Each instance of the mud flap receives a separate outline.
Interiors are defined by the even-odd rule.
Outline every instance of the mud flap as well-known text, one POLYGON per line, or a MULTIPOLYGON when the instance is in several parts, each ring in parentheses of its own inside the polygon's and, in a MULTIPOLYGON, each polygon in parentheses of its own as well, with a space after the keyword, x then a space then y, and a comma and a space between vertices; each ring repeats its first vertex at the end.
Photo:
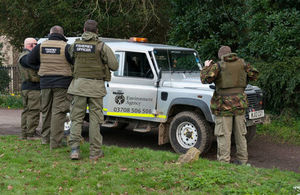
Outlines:
POLYGON ((162 122, 159 126, 158 137, 158 145, 162 145, 168 143, 169 143, 169 124, 163 123, 162 122))

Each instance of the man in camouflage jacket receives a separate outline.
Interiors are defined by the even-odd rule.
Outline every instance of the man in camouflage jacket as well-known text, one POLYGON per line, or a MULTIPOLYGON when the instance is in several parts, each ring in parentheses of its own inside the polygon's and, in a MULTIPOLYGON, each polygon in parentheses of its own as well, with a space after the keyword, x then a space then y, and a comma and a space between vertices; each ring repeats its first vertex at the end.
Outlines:
POLYGON ((217 136, 218 148, 217 159, 221 162, 230 163, 231 134, 234 132, 237 151, 236 156, 238 164, 246 164, 248 160, 247 143, 245 136, 247 132, 245 121, 245 112, 248 106, 248 102, 247 97, 244 91, 249 80, 256 80, 259 72, 249 64, 245 63, 243 59, 239 58, 236 53, 232 53, 230 47, 226 46, 222 46, 219 50, 218 57, 222 60, 217 63, 212 63, 212 60, 205 61, 205 66, 201 72, 200 75, 202 83, 206 84, 215 83, 216 89, 211 100, 211 107, 212 113, 216 116, 215 125, 215 136, 217 136))

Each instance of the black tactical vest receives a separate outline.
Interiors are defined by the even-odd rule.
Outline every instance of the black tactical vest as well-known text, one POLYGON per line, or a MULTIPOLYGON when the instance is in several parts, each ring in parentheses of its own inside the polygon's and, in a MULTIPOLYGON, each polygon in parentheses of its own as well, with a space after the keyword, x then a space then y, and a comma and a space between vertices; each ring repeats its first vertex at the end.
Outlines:
POLYGON ((79 40, 79 39, 75 41, 74 46, 74 55, 75 59, 74 70, 74 77, 77 78, 85 78, 94 79, 105 80, 105 66, 102 61, 101 59, 100 52, 101 48, 104 43, 99 41, 91 40, 93 41, 87 41, 79 40))

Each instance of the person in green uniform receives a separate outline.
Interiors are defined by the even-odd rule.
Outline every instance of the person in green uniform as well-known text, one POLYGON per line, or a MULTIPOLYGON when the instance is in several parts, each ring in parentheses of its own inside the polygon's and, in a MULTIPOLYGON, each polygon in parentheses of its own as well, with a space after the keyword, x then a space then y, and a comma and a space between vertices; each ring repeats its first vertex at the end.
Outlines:
POLYGON ((205 61, 205 65, 200 74, 201 82, 205 84, 215 83, 216 89, 211 100, 211 106, 212 113, 216 116, 215 121, 215 128, 214 133, 217 138, 218 148, 217 157, 218 161, 229 163, 230 161, 231 135, 233 131, 234 134, 237 152, 235 164, 246 164, 248 160, 247 143, 245 136, 247 132, 246 126, 245 113, 248 103, 247 97, 244 91, 249 80, 256 80, 258 76, 258 71, 249 64, 244 61, 243 59, 238 57, 236 53, 232 53, 230 46, 223 46, 219 49, 218 56, 220 60, 218 63, 212 63, 212 60, 205 61))
POLYGON ((69 44, 67 44, 67 40, 64 36, 64 32, 62 26, 53 26, 50 30, 50 34, 47 40, 37 45, 27 56, 27 65, 33 69, 37 70, 40 77, 40 83, 42 103, 41 110, 42 108, 42 129, 41 133, 42 139, 42 144, 46 144, 50 143, 50 150, 64 146, 62 141, 64 136, 64 123, 66 120, 66 114, 70 109, 70 105, 71 97, 67 94, 67 90, 72 80, 72 76, 71 65, 73 62, 68 53, 69 44))
POLYGON ((71 46, 69 50, 70 55, 74 60, 74 64, 73 79, 68 89, 68 93, 73 95, 73 99, 71 105, 70 117, 72 122, 70 132, 69 144, 71 147, 71 151, 70 158, 73 160, 77 160, 80 158, 79 153, 80 149, 81 133, 83 120, 86 113, 87 103, 89 106, 89 131, 90 153, 90 160, 96 160, 104 155, 101 149, 102 141, 102 136, 100 133, 100 124, 103 123, 104 118, 102 110, 103 106, 103 97, 106 95, 105 82, 110 80, 110 70, 118 70, 118 62, 112 50, 103 42, 98 37, 97 21, 91 20, 87 20, 84 25, 84 32, 81 37, 81 39, 77 39, 71 46))
POLYGON ((23 110, 21 116, 21 128, 22 130, 21 135, 21 139, 35 140, 39 138, 38 134, 36 130, 39 124, 40 116, 40 80, 37 71, 33 70, 29 68, 26 68, 21 65, 22 58, 28 54, 37 44, 37 41, 33 38, 26 38, 24 41, 24 47, 23 51, 20 55, 18 61, 18 65, 20 76, 22 81, 21 88, 21 92, 23 104, 23 110))

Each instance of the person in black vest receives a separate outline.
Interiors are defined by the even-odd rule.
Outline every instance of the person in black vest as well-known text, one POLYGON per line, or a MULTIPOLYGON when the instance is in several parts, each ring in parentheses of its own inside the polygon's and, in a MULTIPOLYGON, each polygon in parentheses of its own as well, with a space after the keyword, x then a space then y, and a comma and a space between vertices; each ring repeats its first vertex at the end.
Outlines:
POLYGON ((69 110, 71 98, 67 93, 67 90, 72 79, 71 63, 73 63, 68 53, 69 46, 66 42, 68 41, 64 36, 63 28, 59 26, 53 26, 50 30, 49 39, 37 45, 27 57, 27 65, 32 68, 37 70, 40 77, 40 83, 42 98, 42 110, 43 120, 41 136, 42 134, 42 144, 46 144, 50 143, 50 149, 61 147, 64 134, 64 123, 66 118, 66 114, 69 110))

